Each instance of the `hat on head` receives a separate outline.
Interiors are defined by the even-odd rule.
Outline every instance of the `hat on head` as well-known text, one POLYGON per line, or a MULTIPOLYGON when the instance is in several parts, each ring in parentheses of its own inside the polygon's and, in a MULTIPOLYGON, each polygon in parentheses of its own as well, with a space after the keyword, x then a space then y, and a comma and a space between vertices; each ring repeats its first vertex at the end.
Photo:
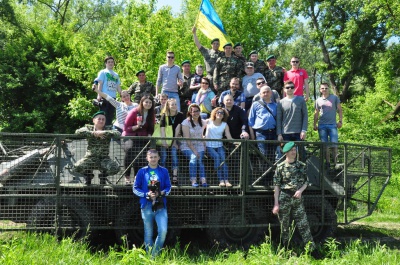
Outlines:
POLYGON ((282 150, 283 153, 286 153, 292 149, 295 145, 295 143, 293 142, 289 142, 285 144, 282 150))
POLYGON ((253 54, 257 54, 259 53, 255 50, 254 50, 250 52, 249 56, 251 56, 253 54))
POLYGON ((219 42, 220 41, 219 38, 214 38, 213 40, 212 38, 211 44, 213 44, 213 42, 218 41, 219 42))
POLYGON ((185 64, 189 64, 190 66, 190 60, 185 60, 181 63, 181 67, 182 66, 185 64))
POLYGON ((275 55, 270 55, 266 58, 266 62, 267 61, 271 59, 276 59, 275 55))
POLYGON ((249 67, 254 68, 254 63, 252 62, 247 62, 246 64, 246 68, 251 68, 249 67))
POLYGON ((97 112, 94 114, 93 114, 92 118, 94 118, 99 115, 104 115, 105 117, 105 112, 103 111, 99 111, 97 112))
POLYGON ((146 73, 145 72, 144 70, 140 70, 136 73, 136 77, 137 76, 142 73, 146 73))
POLYGON ((228 46, 232 47, 232 43, 227 43, 222 47, 224 48, 228 46))
POLYGON ((242 46, 240 42, 237 43, 232 47, 235 48, 239 46, 242 46))

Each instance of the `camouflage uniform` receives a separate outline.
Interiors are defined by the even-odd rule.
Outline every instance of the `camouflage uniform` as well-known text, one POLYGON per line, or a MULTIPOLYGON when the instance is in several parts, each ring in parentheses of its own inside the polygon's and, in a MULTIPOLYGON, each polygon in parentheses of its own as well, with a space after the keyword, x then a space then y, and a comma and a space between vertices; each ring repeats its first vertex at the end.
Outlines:
MULTIPOLYGON (((98 169, 102 174, 109 175, 113 175, 119 172, 119 164, 114 161, 109 157, 110 141, 112 137, 120 136, 119 132, 115 130, 111 130, 111 126, 106 126, 105 129, 106 133, 104 139, 93 136, 94 126, 92 125, 87 125, 77 130, 75 134, 86 137, 88 142, 87 149, 85 156, 81 159, 75 163, 73 171, 84 175, 88 178, 93 178, 93 169, 98 169)), ((90 184, 90 180, 87 179, 87 183, 88 181, 90 184)))
POLYGON ((254 71, 255 73, 259 73, 264 74, 266 69, 268 68, 266 64, 263 60, 258 59, 254 64, 254 71))
POLYGON ((300 189, 304 184, 308 185, 309 182, 306 173, 306 164, 297 160, 293 163, 288 163, 285 161, 277 165, 274 177, 274 186, 280 187, 279 204, 279 217, 281 224, 281 235, 283 244, 286 245, 289 241, 289 233, 291 214, 296 222, 298 230, 302 237, 305 244, 311 242, 313 249, 315 246, 309 226, 305 209, 303 203, 303 197, 300 199, 292 197, 296 191, 300 189))
POLYGON ((269 69, 267 66, 265 69, 264 76, 266 79, 268 86, 272 88, 271 89, 275 90, 280 94, 278 95, 282 95, 283 83, 284 71, 282 67, 278 66, 277 66, 273 69, 269 69))
POLYGON ((191 100, 194 90, 190 90, 190 87, 191 81, 194 76, 194 74, 189 75, 191 76, 187 76, 183 75, 184 80, 183 85, 179 90, 179 92, 181 111, 182 113, 186 113, 188 108, 188 105, 184 102, 187 100, 191 100))
POLYGON ((246 58, 244 56, 240 56, 234 55, 234 57, 238 60, 239 66, 239 73, 238 77, 241 78, 246 75, 244 68, 245 69, 246 58))
POLYGON ((214 71, 216 62, 218 58, 222 55, 222 52, 213 50, 214 49, 207 49, 202 46, 199 50, 204 58, 204 63, 206 68, 207 78, 211 79, 209 80, 211 81, 210 86, 212 89, 213 82, 212 78, 213 78, 214 71))
POLYGON ((218 59, 215 66, 213 80, 214 78, 214 82, 218 87, 218 95, 219 95, 224 91, 229 89, 230 87, 230 82, 233 77, 237 77, 239 76, 240 68, 240 63, 234 56, 228 57, 223 56, 219 58, 218 59))
POLYGON ((133 83, 128 89, 128 92, 131 96, 134 95, 134 102, 138 104, 140 103, 141 98, 145 95, 150 95, 150 94, 154 96, 156 92, 155 86, 150 82, 147 82, 147 81, 143 84, 141 84, 138 82, 133 83))

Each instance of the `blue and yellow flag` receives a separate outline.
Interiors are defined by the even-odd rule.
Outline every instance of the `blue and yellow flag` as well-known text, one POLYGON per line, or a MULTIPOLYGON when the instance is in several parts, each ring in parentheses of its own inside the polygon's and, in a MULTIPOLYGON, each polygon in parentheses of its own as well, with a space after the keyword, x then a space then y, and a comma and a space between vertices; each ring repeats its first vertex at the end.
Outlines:
POLYGON ((219 38, 221 47, 227 43, 231 42, 225 30, 221 20, 215 10, 211 4, 209 0, 203 0, 200 6, 200 10, 195 24, 196 28, 200 29, 205 36, 210 39, 219 38))

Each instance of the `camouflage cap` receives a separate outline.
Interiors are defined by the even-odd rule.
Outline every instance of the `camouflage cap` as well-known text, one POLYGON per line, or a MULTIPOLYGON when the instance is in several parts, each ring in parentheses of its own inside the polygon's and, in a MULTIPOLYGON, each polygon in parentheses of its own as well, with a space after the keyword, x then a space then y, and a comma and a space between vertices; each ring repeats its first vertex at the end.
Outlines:
POLYGON ((271 59, 276 59, 275 55, 270 55, 266 58, 266 62, 267 61, 271 59))
POLYGON ((185 64, 189 64, 190 66, 190 60, 185 60, 181 63, 181 67, 182 66, 185 64))
POLYGON ((283 153, 287 153, 289 151, 294 147, 295 147, 295 143, 293 142, 289 142, 285 144, 282 150, 283 153))
POLYGON ((97 112, 94 114, 93 114, 92 118, 94 118, 99 115, 104 115, 105 117, 105 112, 103 111, 99 111, 97 112))
POLYGON ((236 43, 233 47, 234 48, 241 46, 242 46, 240 42, 236 43))
POLYGON ((136 77, 137 76, 142 73, 146 73, 145 72, 144 70, 140 70, 136 73, 136 77))
POLYGON ((224 48, 228 46, 232 47, 232 43, 227 43, 222 47, 224 48))

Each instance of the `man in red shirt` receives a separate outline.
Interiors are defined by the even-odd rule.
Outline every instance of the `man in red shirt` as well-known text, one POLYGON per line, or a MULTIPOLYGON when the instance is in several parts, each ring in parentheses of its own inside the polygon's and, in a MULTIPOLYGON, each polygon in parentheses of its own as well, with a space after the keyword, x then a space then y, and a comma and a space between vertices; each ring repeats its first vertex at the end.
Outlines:
POLYGON ((288 71, 286 71, 284 77, 284 81, 285 81, 289 80, 293 82, 295 86, 295 90, 294 95, 298 96, 302 96, 307 101, 310 97, 308 81, 308 75, 306 70, 304 69, 299 68, 300 64, 299 58, 297 57, 292 57, 291 60, 291 64, 292 68, 288 71), (304 95, 304 90, 306 93, 305 97, 304 95))

